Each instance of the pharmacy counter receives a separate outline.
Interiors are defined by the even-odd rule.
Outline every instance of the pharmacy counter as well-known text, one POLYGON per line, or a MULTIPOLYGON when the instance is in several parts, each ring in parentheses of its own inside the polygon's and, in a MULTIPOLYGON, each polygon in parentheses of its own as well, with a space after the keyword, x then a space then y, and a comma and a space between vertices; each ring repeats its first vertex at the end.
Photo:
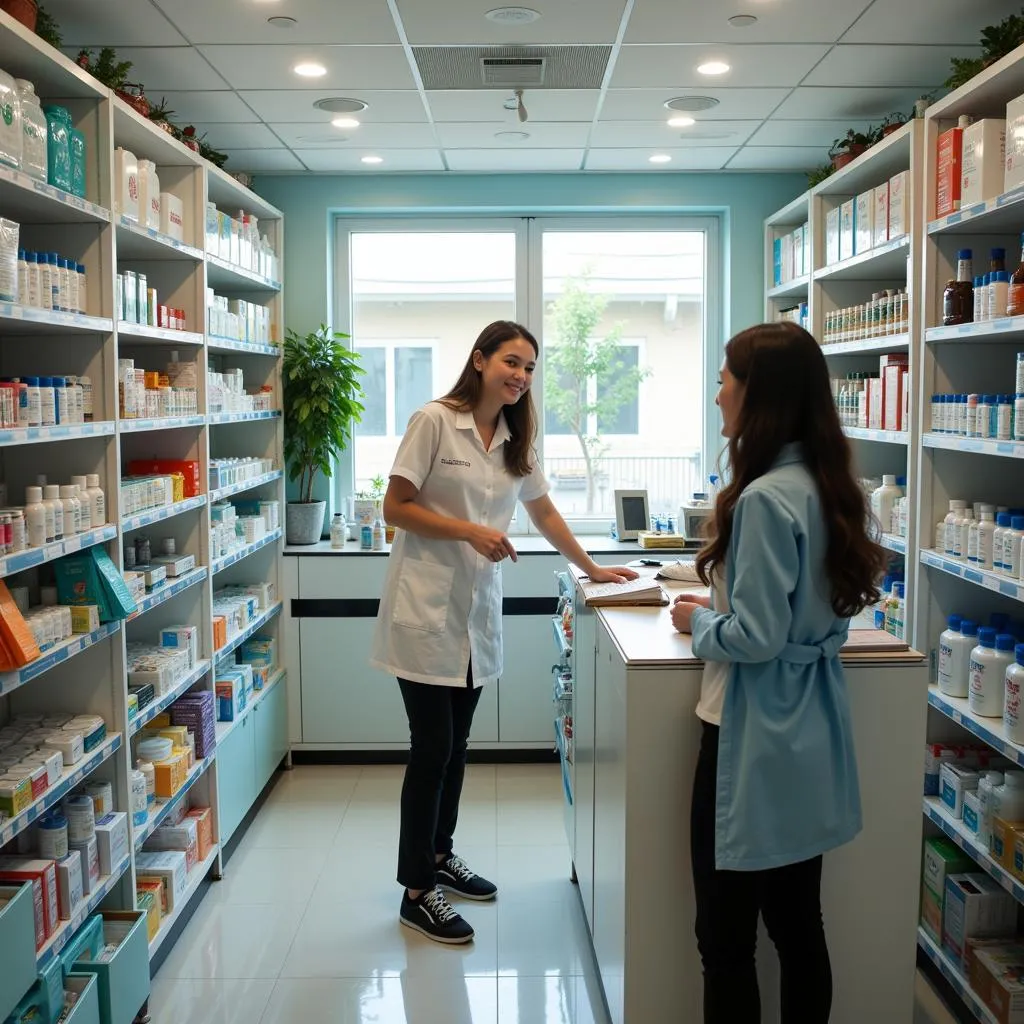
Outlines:
MULTIPOLYGON (((693 656, 689 637, 674 632, 668 607, 585 609, 577 587, 573 651, 573 763, 569 765, 567 787, 573 801, 566 819, 580 893, 613 1024, 664 1020, 667 1006, 674 1020, 701 1020, 701 968, 693 932, 694 904, 689 858, 689 806, 701 731, 695 712, 703 664, 693 656)), ((846 652, 843 658, 850 693, 865 825, 857 840, 825 856, 823 904, 835 980, 833 1024, 862 1024, 867 1020, 912 1020, 922 833, 922 764, 927 702, 927 666, 915 651, 884 655, 846 652)), ((777 1020, 778 970, 774 951, 762 928, 758 960, 764 1007, 763 1021, 777 1020)))

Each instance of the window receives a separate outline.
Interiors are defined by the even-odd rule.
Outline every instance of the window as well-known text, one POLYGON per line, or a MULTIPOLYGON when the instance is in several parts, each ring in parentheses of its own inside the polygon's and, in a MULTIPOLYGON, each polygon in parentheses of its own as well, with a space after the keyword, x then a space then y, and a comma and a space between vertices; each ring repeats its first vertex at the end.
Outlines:
MULTIPOLYGON (((605 531, 613 520, 615 489, 647 489, 651 514, 671 513, 701 485, 717 453, 717 425, 705 422, 721 357, 712 312, 721 301, 715 285, 717 220, 667 216, 571 219, 550 217, 479 218, 454 215, 442 221, 339 220, 337 252, 338 308, 350 310, 353 344, 363 355, 366 412, 336 480, 338 498, 388 473, 410 413, 454 385, 482 328, 495 319, 519 319, 537 336, 542 349, 532 393, 539 415, 538 449, 555 504, 576 530, 605 531)), ((526 516, 519 517, 512 530, 530 529, 526 516)))

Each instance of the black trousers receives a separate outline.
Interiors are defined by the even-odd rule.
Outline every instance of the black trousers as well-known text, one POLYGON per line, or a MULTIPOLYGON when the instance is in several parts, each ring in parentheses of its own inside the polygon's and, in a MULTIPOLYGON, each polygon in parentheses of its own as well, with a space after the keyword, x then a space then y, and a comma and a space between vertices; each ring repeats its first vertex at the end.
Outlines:
POLYGON ((715 870, 715 803, 719 728, 704 722, 691 808, 691 855, 696 901, 696 935, 704 972, 704 1024, 743 1024, 762 1020, 755 959, 759 913, 777 950, 781 969, 781 1024, 827 1024, 832 1000, 832 976, 820 907, 821 857, 775 869, 747 872, 715 870))
POLYGON ((410 736, 410 755, 404 778, 401 799, 401 820, 397 879, 400 884, 412 890, 433 888, 436 880, 436 854, 451 854, 465 772, 468 737, 482 689, 473 687, 471 666, 465 687, 424 684, 398 678, 409 722, 410 736))

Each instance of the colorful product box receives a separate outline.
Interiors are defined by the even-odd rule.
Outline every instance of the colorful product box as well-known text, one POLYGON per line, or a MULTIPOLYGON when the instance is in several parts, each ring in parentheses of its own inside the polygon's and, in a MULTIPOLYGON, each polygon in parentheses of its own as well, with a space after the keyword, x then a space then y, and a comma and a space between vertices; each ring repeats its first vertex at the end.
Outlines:
POLYGON ((214 843, 212 810, 208 807, 193 807, 188 810, 186 817, 196 822, 199 861, 204 861, 209 855, 214 843))
POLYGON ((109 875, 129 853, 128 817, 124 812, 111 812, 97 819, 95 827, 101 875, 109 875))
POLYGON ((136 909, 145 913, 147 925, 147 939, 151 944, 158 934, 162 915, 161 908, 156 895, 152 892, 137 886, 136 891, 136 909))
POLYGON ((37 879, 41 888, 42 907, 45 937, 49 938, 57 929, 60 921, 55 862, 48 860, 23 858, 14 856, 0 856, 0 882, 15 883, 31 882, 35 886, 37 879))
POLYGON ((187 817, 176 825, 165 824, 155 830, 146 842, 144 849, 151 851, 179 851, 185 853, 187 869, 191 870, 199 861, 198 824, 195 820, 187 817))
POLYGON ((934 213, 935 218, 944 217, 960 209, 961 198, 962 150, 964 128, 954 127, 939 134, 937 141, 936 170, 936 205, 934 213))
POLYGON ((153 897, 161 919, 167 912, 167 900, 165 883, 163 877, 153 877, 147 876, 137 871, 136 893, 146 893, 153 897))
POLYGON ((194 668, 198 660, 200 635, 198 627, 193 625, 172 625, 165 628, 161 631, 160 644, 163 648, 183 651, 187 654, 189 670, 194 668))
POLYGON ((1005 144, 1005 172, 1003 186, 1003 192, 1010 192, 1024 185, 1024 94, 1008 102, 1006 107, 1005 144))
POLYGON ((873 246, 874 230, 874 189, 858 194, 855 201, 854 224, 855 239, 854 246, 854 253, 858 255, 871 250, 873 246))
POLYGON ((974 123, 964 130, 962 144, 961 183, 961 207, 964 208, 997 197, 1002 192, 1005 174, 1006 138, 1006 121, 1001 119, 985 118, 974 123))
POLYGON ((890 178, 889 223, 889 241, 894 240, 908 233, 909 229, 910 187, 909 171, 902 171, 890 178))
POLYGON ((971 986, 988 1008, 998 1024, 1024 1024, 1024 946, 1018 943, 1001 943, 977 948, 972 958, 972 967, 968 975, 971 986))
POLYGON ((100 877, 98 846, 95 835, 86 841, 69 841, 69 849, 80 852, 82 860, 83 889, 84 895, 89 895, 98 884, 100 877))
POLYGON ((215 684, 215 691, 217 699, 217 715, 218 721, 230 722, 240 716, 245 707, 245 686, 243 676, 239 673, 226 671, 219 674, 215 684))
POLYGON ((168 914, 173 912, 187 889, 187 866, 185 854, 179 851, 167 851, 151 852, 143 850, 137 853, 135 858, 138 877, 149 879, 162 879, 165 885, 166 905, 165 909, 168 914))
POLYGON ((974 866, 973 861, 950 840, 944 837, 928 839, 924 845, 921 899, 921 924, 936 943, 942 943, 942 926, 945 901, 945 883, 948 876, 968 871, 974 866))
MULTIPOLYGON (((6 649, 14 659, 16 666, 24 665, 40 657, 41 653, 30 629, 4 581, 0 581, 0 635, 3 639, 6 649)), ((64 560, 58 560, 57 566, 64 560)))
POLYGON ((986 875, 978 873, 960 873, 947 876, 943 928, 943 949, 963 969, 966 964, 967 939, 972 938, 1012 936, 1016 926, 1016 903, 1013 897, 986 875))
POLYGON ((100 626, 99 608, 94 605, 79 605, 71 607, 72 631, 76 634, 87 634, 98 630, 100 626))
POLYGON ((889 207, 890 185, 887 181, 873 190, 873 203, 874 207, 873 222, 873 235, 872 242, 874 248, 886 243, 889 238, 889 207))
POLYGON ((998 817, 993 819, 992 826, 992 839, 990 851, 992 858, 1008 871, 1012 871, 1013 863, 1015 836, 1019 831, 1024 830, 1024 822, 1008 822, 998 817))
POLYGON ((58 907, 61 920, 70 920, 75 908, 84 897, 82 858, 79 851, 71 851, 66 857, 56 862, 56 874, 58 893, 58 907))

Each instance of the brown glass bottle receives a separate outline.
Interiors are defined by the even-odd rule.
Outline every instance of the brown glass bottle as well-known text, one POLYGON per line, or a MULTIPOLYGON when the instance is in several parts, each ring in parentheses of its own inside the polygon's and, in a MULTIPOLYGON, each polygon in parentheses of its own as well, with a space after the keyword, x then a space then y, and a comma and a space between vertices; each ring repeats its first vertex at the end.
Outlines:
POLYGON ((943 295, 943 327, 973 322, 973 268, 972 249, 962 249, 957 252, 957 279, 947 282, 943 295))

